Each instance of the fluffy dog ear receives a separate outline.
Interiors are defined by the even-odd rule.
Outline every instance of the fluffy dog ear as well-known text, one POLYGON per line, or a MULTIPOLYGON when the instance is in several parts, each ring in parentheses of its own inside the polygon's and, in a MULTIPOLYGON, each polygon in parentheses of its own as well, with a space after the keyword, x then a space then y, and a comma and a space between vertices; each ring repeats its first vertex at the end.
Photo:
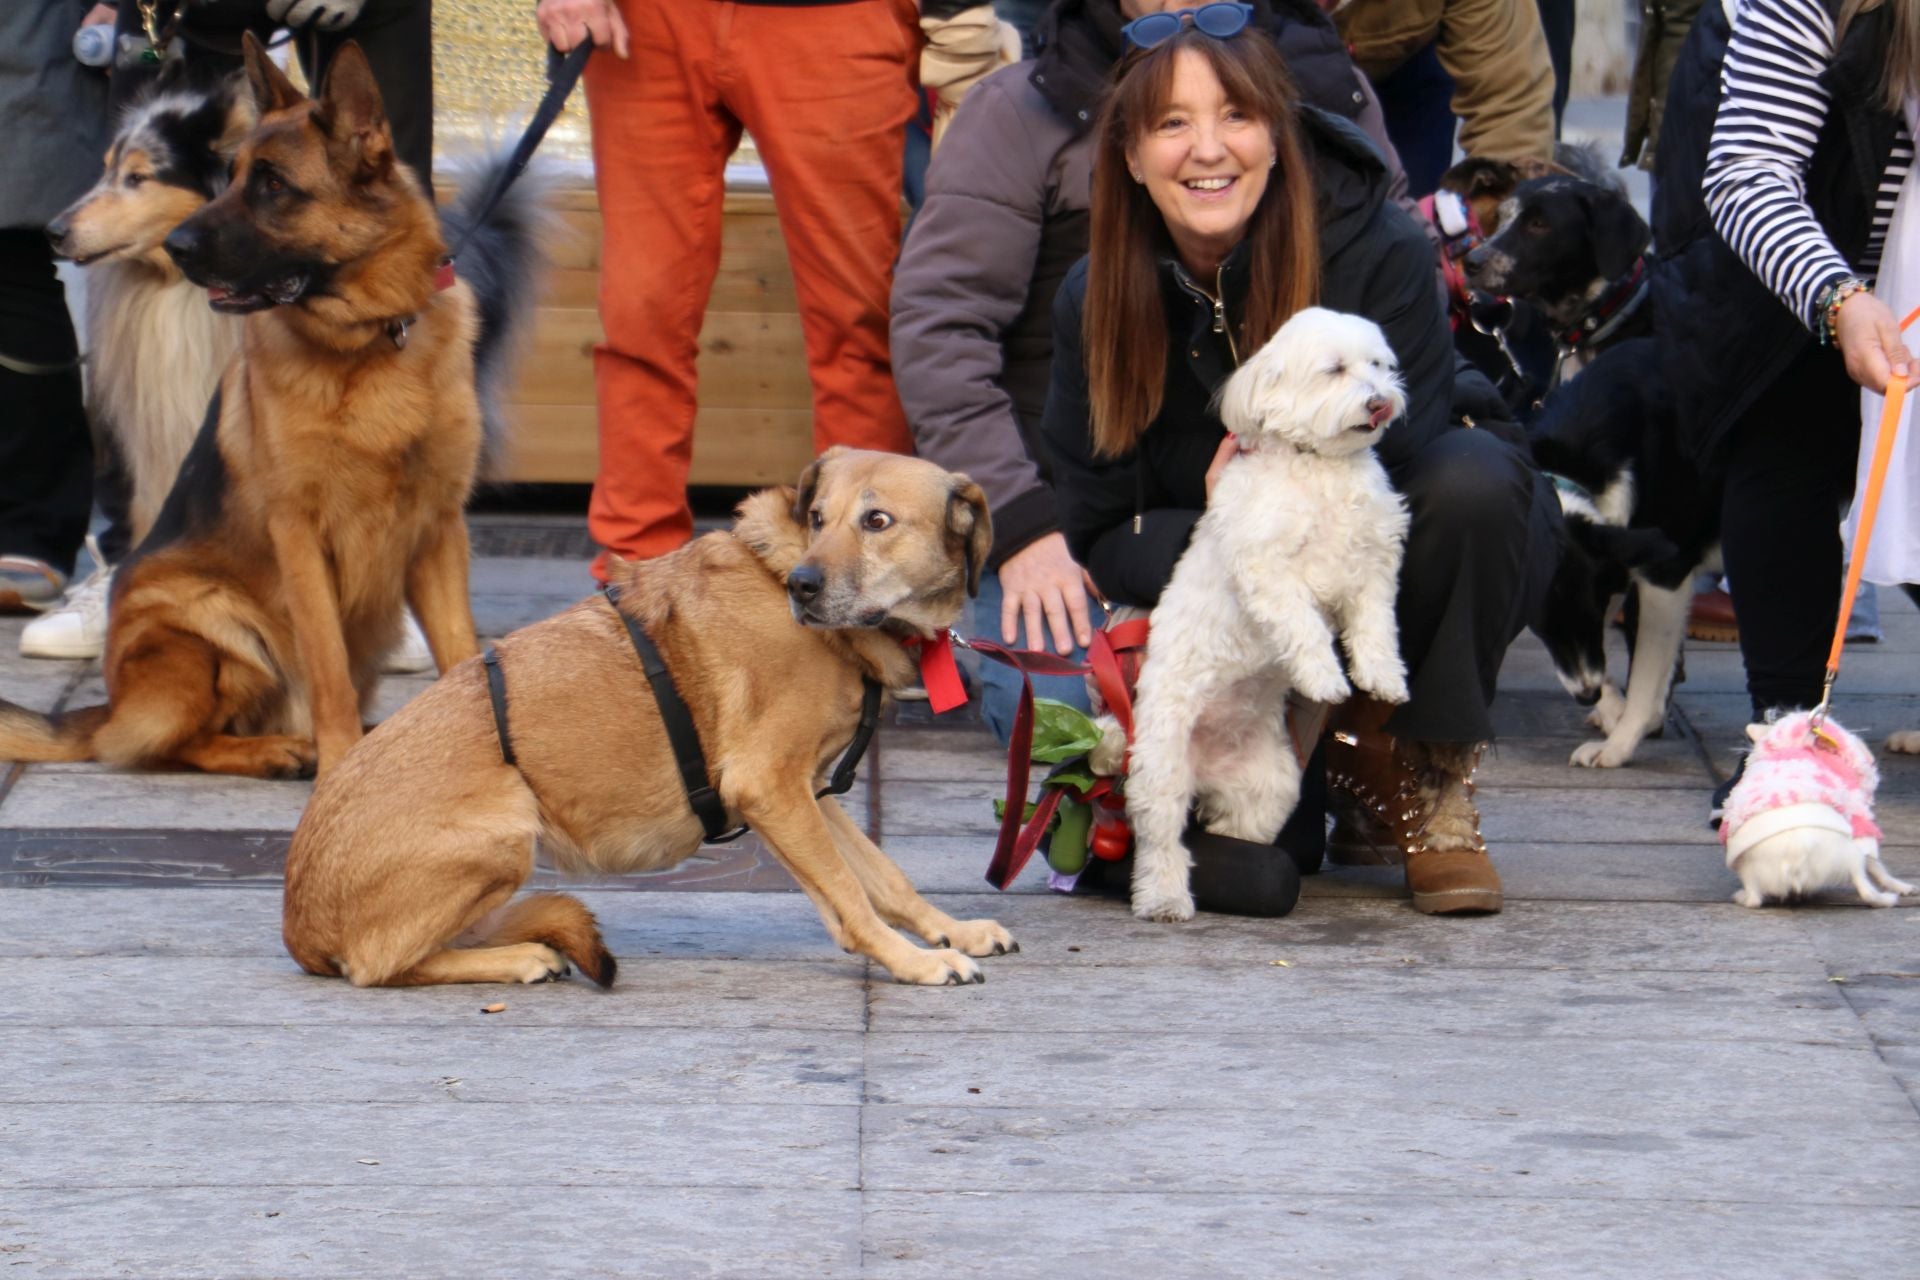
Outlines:
POLYGON ((981 487, 965 475, 956 476, 949 495, 947 513, 947 530, 964 547, 967 593, 970 598, 978 595, 979 581, 992 547, 992 531, 990 514, 986 498, 981 487))
POLYGON ((385 176, 393 162, 393 142, 384 103, 366 56, 357 43, 349 40, 336 51, 327 69, 312 120, 321 131, 350 150, 357 181, 371 181, 385 176))
POLYGON ((823 455, 810 463, 803 471, 797 483, 791 513, 794 521, 804 529, 809 527, 808 514, 815 499, 822 470, 832 451, 827 455, 823 455))
POLYGON ((1650 240, 1650 231, 1646 223, 1624 197, 1614 192, 1595 189, 1582 189, 1582 198, 1588 209, 1598 272, 1606 279, 1614 280, 1626 274, 1645 250, 1650 240))
POLYGON ((1286 369, 1275 342, 1271 341, 1241 366, 1224 384, 1216 399, 1214 411, 1230 432, 1244 436, 1259 432, 1265 420, 1275 412, 1276 406, 1271 403, 1272 391, 1285 379, 1286 369))
POLYGON ((267 54, 265 47, 251 31, 246 31, 242 39, 245 74, 260 114, 285 109, 305 101, 305 97, 267 54))

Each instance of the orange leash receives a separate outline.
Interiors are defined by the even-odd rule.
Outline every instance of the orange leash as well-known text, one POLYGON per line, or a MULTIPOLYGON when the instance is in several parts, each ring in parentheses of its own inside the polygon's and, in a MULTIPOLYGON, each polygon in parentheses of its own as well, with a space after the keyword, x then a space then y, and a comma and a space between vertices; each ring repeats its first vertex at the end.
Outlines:
MULTIPOLYGON (((1890 376, 1874 455, 1865 492, 1861 496, 1860 518, 1846 578, 1835 633, 1825 671, 1822 699, 1809 722, 1817 728, 1829 714, 1832 691, 1839 671, 1848 621, 1860 582, 1883 487, 1903 409, 1908 385, 1907 377, 1890 376)), ((1903 332, 1920 317, 1920 308, 1916 308, 1899 324, 1903 332)))

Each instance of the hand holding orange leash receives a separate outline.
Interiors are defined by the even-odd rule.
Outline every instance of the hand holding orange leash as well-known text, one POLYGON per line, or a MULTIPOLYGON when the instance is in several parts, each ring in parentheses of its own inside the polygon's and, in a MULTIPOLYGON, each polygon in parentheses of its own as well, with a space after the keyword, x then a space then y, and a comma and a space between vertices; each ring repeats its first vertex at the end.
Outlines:
MULTIPOLYGON (((1848 622, 1861 579, 1880 500, 1904 406, 1908 383, 1908 376, 1896 373, 1888 378, 1879 432, 1866 488, 1859 498, 1861 506, 1857 532, 1845 580, 1836 629, 1826 667, 1821 701, 1808 722, 1817 730, 1829 714, 1832 692, 1839 670, 1848 622)), ((1903 331, 1920 318, 1919 307, 1899 323, 1903 331)))

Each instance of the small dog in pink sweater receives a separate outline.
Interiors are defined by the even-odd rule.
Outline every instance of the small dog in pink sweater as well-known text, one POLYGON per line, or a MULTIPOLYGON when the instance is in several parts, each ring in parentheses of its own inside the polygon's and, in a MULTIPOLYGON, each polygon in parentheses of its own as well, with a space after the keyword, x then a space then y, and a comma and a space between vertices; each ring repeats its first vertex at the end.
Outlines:
POLYGON ((1881 830, 1873 819, 1872 802, 1879 779, 1871 754, 1859 739, 1829 719, 1815 729, 1807 712, 1797 712, 1770 724, 1749 724, 1747 732, 1753 743, 1741 780, 1728 799, 1720 832, 1728 865, 1743 881, 1732 901, 1747 907, 1759 907, 1768 899, 1791 899, 1851 883, 1865 903, 1883 907, 1896 905, 1899 895, 1916 893, 1915 888, 1891 876, 1880 859, 1881 830))

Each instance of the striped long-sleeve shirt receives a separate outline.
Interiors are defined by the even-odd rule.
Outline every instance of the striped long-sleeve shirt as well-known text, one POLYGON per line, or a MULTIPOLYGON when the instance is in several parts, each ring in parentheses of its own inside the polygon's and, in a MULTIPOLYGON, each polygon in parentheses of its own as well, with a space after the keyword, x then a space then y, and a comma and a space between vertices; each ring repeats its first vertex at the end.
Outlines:
POLYGON ((1816 331, 1815 296, 1831 281, 1854 273, 1871 276, 1878 265, 1894 203, 1913 160, 1913 140, 1903 124, 1880 183, 1868 246, 1861 262, 1849 265, 1818 222, 1806 199, 1805 179, 1830 102, 1820 78, 1835 57, 1835 21, 1822 0, 1743 0, 1735 17, 1724 63, 1721 103, 1711 140, 1703 184, 1704 197, 1716 230, 1765 284, 1804 322, 1816 331))

